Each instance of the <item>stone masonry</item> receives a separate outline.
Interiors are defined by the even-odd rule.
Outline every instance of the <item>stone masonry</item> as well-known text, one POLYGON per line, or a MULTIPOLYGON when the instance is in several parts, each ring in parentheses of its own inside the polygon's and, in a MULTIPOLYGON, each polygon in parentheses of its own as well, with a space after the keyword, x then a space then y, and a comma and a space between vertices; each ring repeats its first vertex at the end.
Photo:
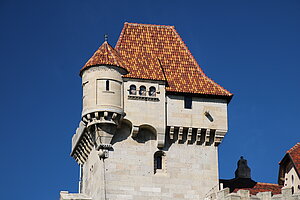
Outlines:
POLYGON ((224 189, 212 194, 204 199, 205 200, 300 200, 300 193, 292 194, 292 189, 290 188, 283 188, 282 190, 282 194, 273 195, 272 197, 271 192, 262 192, 258 193, 255 195, 250 195, 250 192, 247 190, 240 190, 236 192, 238 193, 229 193, 229 188, 224 189))

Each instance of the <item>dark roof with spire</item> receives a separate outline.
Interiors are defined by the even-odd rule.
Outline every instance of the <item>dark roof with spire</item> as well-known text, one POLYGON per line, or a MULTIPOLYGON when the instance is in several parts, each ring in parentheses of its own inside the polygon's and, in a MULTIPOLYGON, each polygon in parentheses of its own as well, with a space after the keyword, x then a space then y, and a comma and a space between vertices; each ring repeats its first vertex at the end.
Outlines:
POLYGON ((255 195, 260 192, 264 192, 269 191, 274 195, 276 194, 280 194, 282 186, 278 185, 279 184, 257 182, 251 179, 250 169, 248 165, 246 160, 242 157, 241 157, 237 164, 238 164, 238 167, 235 173, 235 178, 233 179, 220 179, 219 182, 222 183, 224 188, 228 187, 230 190, 230 192, 236 192, 239 190, 249 190, 249 191, 251 195, 255 195))

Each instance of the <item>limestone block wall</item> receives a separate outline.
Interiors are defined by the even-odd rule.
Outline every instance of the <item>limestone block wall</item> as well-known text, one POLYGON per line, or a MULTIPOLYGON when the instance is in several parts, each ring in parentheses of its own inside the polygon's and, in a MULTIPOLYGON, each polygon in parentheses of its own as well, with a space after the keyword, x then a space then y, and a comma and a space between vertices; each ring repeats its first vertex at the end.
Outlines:
POLYGON ((104 160, 100 160, 95 150, 92 150, 87 160, 83 165, 82 192, 95 200, 105 199, 110 200, 123 200, 127 199, 142 200, 160 199, 165 200, 180 200, 184 199, 197 200, 203 199, 211 189, 218 184, 218 171, 217 146, 212 146, 192 145, 167 142, 166 147, 160 150, 164 152, 162 169, 155 172, 154 164, 154 156, 155 152, 159 151, 156 144, 156 137, 151 130, 145 129, 135 137, 132 137, 130 124, 126 123, 122 123, 112 141, 113 149, 109 151, 109 157, 104 160))
POLYGON ((82 77, 83 99, 83 108, 82 115, 92 112, 97 111, 104 109, 105 110, 109 109, 114 110, 118 110, 116 111, 122 110, 123 106, 122 95, 123 97, 123 83, 122 76, 125 72, 124 70, 118 67, 110 66, 96 66, 88 69, 83 72, 82 77), (109 90, 106 89, 106 81, 108 81, 109 86, 109 90))
POLYGON ((221 190, 218 192, 212 194, 205 198, 204 200, 300 200, 300 193, 292 193, 292 189, 290 188, 283 188, 282 190, 282 194, 274 195, 272 196, 271 192, 262 192, 258 193, 255 195, 250 195, 250 192, 247 190, 240 190, 236 193, 229 193, 229 188, 224 188, 226 189, 221 190))
POLYGON ((184 109, 184 96, 168 95, 167 98, 167 126, 178 126, 198 128, 215 129, 224 130, 226 133, 228 129, 227 122, 227 104, 226 100, 222 99, 211 99, 196 97, 192 97, 192 109, 184 109), (206 112, 208 112, 210 116, 205 115, 206 112))
POLYGON ((126 114, 126 119, 130 120, 134 128, 133 131, 138 132, 140 128, 147 126, 153 127, 157 133, 157 145, 161 147, 164 146, 165 133, 166 127, 166 118, 165 95, 165 83, 161 81, 157 81, 128 79, 124 79, 124 111, 126 114), (135 94, 130 94, 130 87, 135 85, 136 89, 135 94), (142 94, 140 94, 141 87, 145 87, 146 91, 142 94), (155 89, 155 94, 153 95, 150 94, 150 88, 155 89))
POLYGON ((156 81, 152 81, 146 80, 148 81, 129 79, 131 80, 124 80, 124 111, 126 114, 126 118, 130 120, 134 126, 139 126, 145 124, 151 125, 157 129, 164 129, 166 125, 165 120, 166 122, 165 103, 165 86, 163 82, 156 81), (129 94, 129 90, 131 85, 136 85, 136 94, 132 95, 129 94), (139 93, 141 85, 147 89, 145 95, 140 95, 139 93), (154 87, 156 90, 155 96, 150 96, 149 91, 150 87, 154 87))

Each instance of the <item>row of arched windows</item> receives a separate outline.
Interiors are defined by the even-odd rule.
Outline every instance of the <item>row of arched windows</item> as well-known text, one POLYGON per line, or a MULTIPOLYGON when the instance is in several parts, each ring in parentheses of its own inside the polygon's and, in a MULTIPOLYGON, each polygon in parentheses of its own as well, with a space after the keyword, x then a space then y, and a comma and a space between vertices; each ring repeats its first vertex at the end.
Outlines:
MULTIPOLYGON (((142 85, 143 86, 140 86, 138 91, 139 95, 144 96, 146 96, 147 92, 146 87, 142 85)), ((137 89, 135 85, 130 85, 129 92, 130 95, 137 95, 137 89)), ((148 95, 151 96, 156 96, 156 88, 152 86, 149 88, 148 95)))

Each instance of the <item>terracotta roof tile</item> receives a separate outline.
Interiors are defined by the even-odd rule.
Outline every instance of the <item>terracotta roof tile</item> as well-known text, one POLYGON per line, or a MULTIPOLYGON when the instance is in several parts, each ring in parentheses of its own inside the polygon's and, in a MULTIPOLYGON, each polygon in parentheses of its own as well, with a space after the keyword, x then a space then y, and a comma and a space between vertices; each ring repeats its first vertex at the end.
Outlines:
POLYGON ((290 156, 296 168, 296 169, 300 175, 300 142, 298 143, 289 150, 287 152, 290 156))
POLYGON ((127 70, 127 66, 126 61, 124 61, 116 50, 106 41, 105 41, 94 54, 87 62, 84 66, 80 71, 81 74, 82 72, 82 71, 90 67, 98 65, 110 65, 117 66, 123 68, 127 70))
POLYGON ((206 76, 173 26, 154 25, 130 23, 125 23, 115 49, 119 52, 123 59, 129 63, 128 68, 129 73, 125 77, 144 79, 161 80, 167 80, 168 86, 166 90, 170 92, 195 93, 209 95, 218 95, 232 97, 231 93, 206 76))
POLYGON ((253 186, 255 187, 247 188, 239 188, 233 189, 235 190, 232 192, 237 192, 239 190, 249 190, 250 192, 250 194, 255 195, 260 192, 264 192, 271 191, 271 192, 273 195, 277 194, 281 194, 281 188, 283 187, 277 184, 266 183, 262 183, 258 182, 253 186))

